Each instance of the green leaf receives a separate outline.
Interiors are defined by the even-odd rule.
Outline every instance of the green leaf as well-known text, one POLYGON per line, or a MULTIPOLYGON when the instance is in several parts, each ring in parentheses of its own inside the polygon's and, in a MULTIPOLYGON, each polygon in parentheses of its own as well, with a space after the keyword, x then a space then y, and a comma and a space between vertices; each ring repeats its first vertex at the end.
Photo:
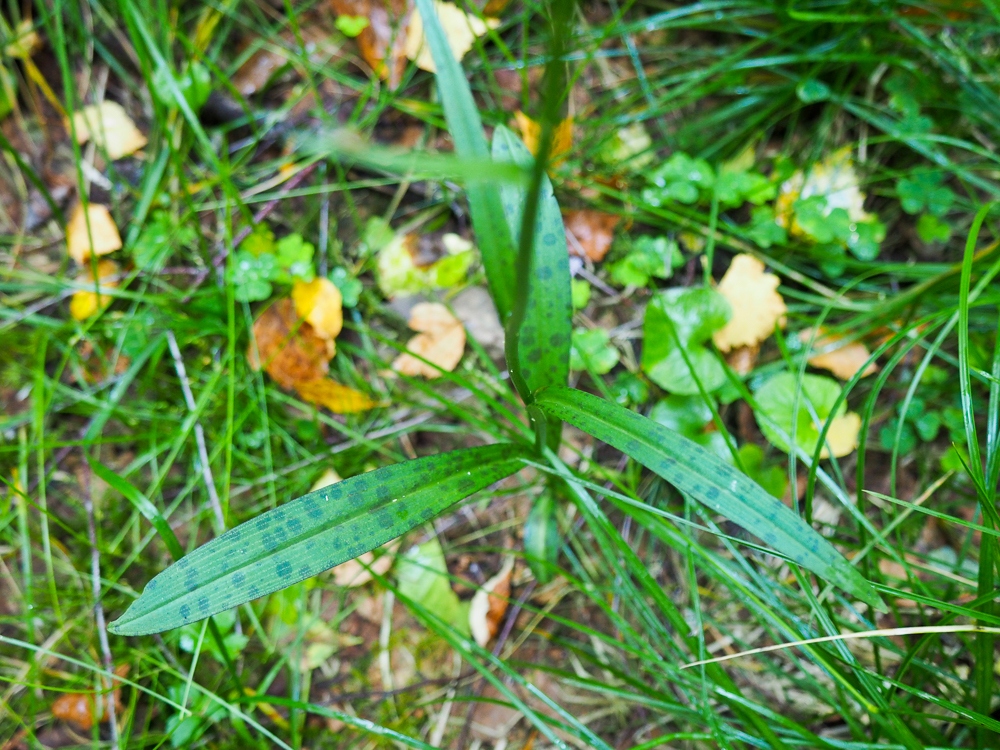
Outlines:
POLYGON ((670 395, 653 406, 649 415, 649 419, 709 450, 725 460, 731 461, 731 454, 724 436, 714 428, 712 410, 700 395, 694 396, 670 395))
POLYGON ((649 385, 642 379, 630 371, 625 370, 618 373, 610 387, 610 391, 616 402, 624 406, 632 404, 643 404, 649 397, 649 385))
POLYGON ((450 584, 444 553, 436 537, 423 544, 413 547, 400 557, 397 563, 397 580, 399 592, 426 608, 467 637, 471 634, 468 617, 469 603, 460 601, 450 584))
POLYGON ((235 297, 237 301, 246 302, 266 300, 272 294, 271 280, 276 274, 276 261, 274 256, 270 254, 264 254, 256 256, 245 250, 239 250, 234 257, 231 269, 231 281, 235 286, 235 297))
MULTIPOLYGON (((459 157, 487 159, 490 153, 482 130, 481 120, 465 75, 450 49, 445 33, 436 14, 432 0, 415 0, 423 22, 426 43, 429 47, 437 69, 436 78, 442 104, 456 153, 459 157)), ((487 176, 480 180, 469 180, 466 187, 471 217, 491 293, 502 321, 506 321, 513 307, 516 282, 515 273, 516 251, 503 209, 498 184, 487 176)))
POLYGON ((359 301, 360 295, 363 289, 363 285, 361 281, 353 277, 348 270, 342 267, 334 267, 329 274, 328 277, 338 288, 341 293, 344 307, 355 307, 359 301))
POLYGON ((753 209, 751 213, 751 221, 747 233, 750 239, 761 248, 765 249, 775 245, 783 245, 787 243, 787 230, 776 222, 774 209, 769 206, 760 206, 753 209))
POLYGON ((524 527, 524 552, 529 566, 537 581, 543 585, 551 581, 557 568, 560 538, 557 520, 557 502, 551 491, 546 490, 535 499, 524 527))
POLYGON ((896 189, 903 210, 910 214, 917 214, 925 210, 935 216, 940 217, 947 213, 956 197, 954 192, 949 188, 943 185, 944 175, 939 172, 932 172, 922 171, 913 173, 909 176, 901 179, 897 182, 896 189))
POLYGON ((764 452, 761 447, 753 443, 745 443, 738 451, 740 462, 745 473, 772 496, 780 500, 784 497, 788 485, 787 472, 779 466, 775 465, 766 466, 764 462, 764 452))
POLYGON ((832 93, 828 85, 816 79, 806 79, 798 84, 796 88, 796 94, 800 101, 807 104, 815 103, 828 100, 832 93))
POLYGON ((774 376, 761 386, 755 394, 758 410, 767 419, 758 419, 761 431, 771 444, 787 452, 791 449, 784 435, 791 436, 794 428, 794 437, 797 447, 811 455, 815 453, 822 427, 828 419, 842 417, 847 413, 846 403, 841 403, 835 413, 833 408, 842 391, 841 385, 834 379, 824 376, 807 374, 802 376, 800 389, 797 376, 786 372, 774 376), (796 397, 798 409, 795 413, 796 397))
POLYGON ((627 255, 610 266, 611 279, 622 286, 647 286, 651 277, 666 279, 672 276, 673 270, 685 262, 676 241, 665 237, 640 236, 633 243, 627 255))
POLYGON ((607 374, 619 361, 619 352, 610 342, 610 337, 607 330, 600 328, 591 329, 577 328, 572 332, 572 342, 570 354, 570 368, 575 371, 590 370, 599 375, 607 374))
POLYGON ((252 255, 257 256, 264 254, 274 254, 276 245, 274 233, 265 221, 255 225, 249 234, 240 245, 240 250, 248 252, 252 255))
POLYGON ((277 272, 273 280, 283 283, 292 283, 297 280, 308 282, 313 280, 316 274, 313 265, 314 246, 310 243, 305 242, 301 234, 293 233, 279 240, 276 245, 276 258, 277 272))
POLYGON ((363 30, 369 26, 369 20, 366 16, 342 15, 338 15, 335 22, 335 27, 346 36, 353 38, 358 36, 363 30))
POLYGON ((887 227, 875 218, 871 221, 857 222, 851 225, 851 230, 847 236, 846 241, 847 247, 859 260, 866 261, 874 260, 879 254, 881 241, 885 239, 887 227))
POLYGON ((644 323, 644 347, 642 357, 642 367, 654 383, 671 392, 684 395, 699 394, 697 379, 707 392, 715 391, 726 382, 725 372, 718 359, 705 345, 715 331, 723 327, 732 313, 729 304, 720 294, 710 289, 674 288, 657 295, 647 306, 644 323))
POLYGON ((952 232, 951 226, 933 214, 927 213, 920 215, 916 225, 916 230, 917 234, 923 242, 929 243, 940 242, 946 242, 951 238, 952 232))
POLYGON ((572 279, 571 284, 571 294, 572 306, 574 310, 579 310, 585 308, 589 302, 591 297, 591 286, 586 280, 580 279, 572 279))
MULTIPOLYGON (((204 104, 211 93, 211 80, 209 71, 202 63, 192 62, 183 75, 175 79, 176 84, 191 110, 197 112, 204 104)), ((173 75, 170 70, 165 67, 158 67, 152 77, 153 93, 160 102, 169 109, 180 109, 179 105, 175 97, 173 89, 169 82, 169 77, 173 75)))
POLYGON ((709 191, 715 183, 715 172, 705 159, 693 158, 682 152, 675 152, 665 163, 650 172, 646 179, 651 183, 651 187, 645 189, 642 194, 644 201, 653 206, 660 206, 673 201, 685 204, 695 204, 703 191, 709 191))
POLYGON ((236 527, 184 557, 150 581, 142 595, 108 630, 121 635, 139 635, 171 629, 209 616, 293 584, 371 550, 425 522, 459 500, 518 470, 527 451, 512 444, 497 444, 422 458, 361 474, 299 498, 236 527))
POLYGON ((544 412, 567 422, 625 453, 710 509, 737 523, 752 533, 774 550, 859 599, 883 611, 885 606, 873 587, 830 543, 790 509, 766 492, 741 472, 706 450, 671 431, 629 410, 598 397, 565 387, 555 387, 539 392, 535 403, 544 412))
POLYGON ((197 241, 197 236, 193 227, 187 224, 178 225, 175 217, 166 211, 156 211, 149 222, 144 226, 131 250, 134 263, 139 268, 146 271, 157 271, 162 268, 170 252, 175 249, 194 245, 197 241))
MULTIPOLYGON (((521 374, 531 392, 550 385, 564 385, 568 379, 572 328, 572 305, 568 253, 562 216, 548 177, 543 175, 533 247, 531 274, 528 282, 526 310, 520 333, 519 353, 521 374)), ((529 171, 534 160, 527 148, 513 132, 501 125, 494 132, 492 156, 496 162, 514 162, 529 171)), ((527 186, 507 183, 500 187, 503 208, 514 244, 518 245, 527 186)))

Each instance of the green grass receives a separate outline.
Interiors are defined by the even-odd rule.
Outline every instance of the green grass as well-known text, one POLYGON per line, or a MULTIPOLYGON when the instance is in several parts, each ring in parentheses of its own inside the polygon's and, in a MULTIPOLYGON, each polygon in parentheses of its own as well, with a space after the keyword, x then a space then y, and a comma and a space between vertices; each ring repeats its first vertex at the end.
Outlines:
MULTIPOLYGON (((460 594, 491 576, 508 547, 520 560, 511 597, 521 614, 496 653, 470 643, 422 602, 409 600, 391 573, 359 589, 342 589, 324 576, 164 637, 108 638, 99 623, 118 617, 175 552, 139 509, 145 496, 187 553, 219 533, 213 493, 227 528, 303 494, 328 466, 346 477, 412 457, 527 435, 514 416, 519 399, 488 355, 471 344, 458 370, 435 381, 385 378, 384 370, 408 335, 403 315, 381 297, 363 241, 368 218, 451 231, 468 219, 460 188, 450 181, 411 183, 388 156, 359 167, 327 157, 322 134, 344 125, 389 142, 404 122, 434 146, 446 120, 431 75, 410 67, 396 92, 361 73, 353 44, 334 30, 325 4, 56 4, 31 20, 49 46, 35 55, 54 96, 69 113, 105 93, 123 103, 150 138, 143 159, 112 162, 103 188, 83 166, 91 151, 58 133, 58 116, 21 61, 2 59, 18 93, 17 110, 5 118, 0 290, 0 744, 142 747, 310 747, 469 746, 479 738, 466 710, 506 704, 524 713, 506 747, 993 747, 998 741, 995 636, 966 626, 1000 626, 995 607, 999 400, 997 224, 987 204, 1000 194, 994 145, 1000 137, 995 4, 852 2, 719 2, 684 5, 647 2, 587 4, 579 10, 568 49, 575 147, 550 176, 562 208, 593 207, 623 215, 609 263, 628 252, 628 236, 692 233, 706 239, 704 271, 694 256, 671 277, 617 299, 598 289, 575 323, 613 328, 623 364, 606 377, 575 371, 572 383, 600 394, 640 361, 642 306, 656 289, 720 278, 734 252, 752 252, 779 274, 789 310, 787 331, 768 341, 748 378, 727 372, 734 401, 710 405, 735 446, 755 441, 804 490, 797 506, 872 582, 891 610, 882 616, 822 585, 606 445, 564 443, 562 459, 581 481, 558 494, 559 574, 552 585, 533 584, 520 545, 527 508, 548 484, 540 469, 501 484, 435 523, 460 594), (278 235, 297 232, 317 246, 317 266, 349 268, 365 282, 331 365, 332 376, 389 404, 345 419, 317 409, 250 369, 244 354, 260 303, 239 303, 223 272, 235 239, 264 208, 278 235), (719 165, 750 145, 764 170, 812 165, 843 145, 853 146, 867 204, 889 228, 875 261, 845 254, 836 273, 810 242, 759 247, 750 233, 747 207, 647 202, 642 175, 679 150, 719 165), (809 373, 796 332, 819 324, 868 342, 881 369, 843 384, 842 399, 863 418, 859 451, 832 461, 770 448, 747 417, 756 390, 772 373, 809 373), (80 324, 67 314, 76 272, 66 257, 58 220, 27 228, 24 207, 60 201, 51 170, 59 153, 70 185, 112 209, 127 247, 114 257, 126 262, 159 214, 170 228, 161 271, 127 264, 109 310, 80 324), (897 181, 934 166, 954 193, 946 243, 920 243, 896 193, 897 181), (214 125, 186 105, 172 110, 151 89, 156 70, 182 71, 197 60, 240 113, 214 125), (114 734, 106 723, 72 737, 50 710, 60 693, 102 691, 107 668, 127 666, 114 734), (290 65, 268 88, 244 100, 229 80, 255 47, 282 49, 290 65), (690 663, 773 644, 910 625, 956 627, 956 632, 822 642, 687 668, 690 663), (644 122, 655 162, 623 173, 600 157, 619 128, 644 122), (303 669, 300 660, 320 639, 317 621, 337 635, 322 668, 303 669), (943 422, 936 438, 913 440, 915 418, 931 411, 943 422), (130 498, 94 474, 89 462, 100 462, 138 493, 130 498), (175 337, 195 406, 189 409, 168 337, 175 337), (283 167, 307 168, 316 168, 292 188, 278 179, 283 167), (822 81, 829 94, 807 103, 803 84, 822 81), (308 46, 316 28, 337 50, 308 46), (209 464, 198 454, 202 429, 209 464), (389 614, 370 612, 394 598, 389 614)), ((486 126, 509 123, 512 78, 521 80, 520 107, 536 115, 542 108, 526 85, 547 61, 540 4, 516 2, 503 12, 501 26, 463 60, 486 126)), ((436 534, 429 527, 408 534, 403 550, 436 534)), ((432 176, 459 172, 444 160, 427 165, 432 176)))

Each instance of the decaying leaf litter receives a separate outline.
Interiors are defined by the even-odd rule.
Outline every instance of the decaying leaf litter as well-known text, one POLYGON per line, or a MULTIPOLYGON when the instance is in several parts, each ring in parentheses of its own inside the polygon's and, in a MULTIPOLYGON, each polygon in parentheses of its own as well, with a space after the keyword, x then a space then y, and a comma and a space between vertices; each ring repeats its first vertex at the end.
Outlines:
MULTIPOLYGON (((216 534, 212 502, 228 527, 331 481, 411 458, 497 441, 517 433, 502 379, 503 335, 457 180, 420 180, 317 155, 315 146, 332 128, 355 127, 375 144, 450 153, 421 19, 409 3, 375 0, 272 12, 230 28, 214 9, 167 19, 143 8, 96 22, 116 44, 78 47, 46 17, 11 28, 3 66, 4 226, 0 376, 4 610, 0 634, 14 655, 6 666, 3 724, 15 746, 64 746, 90 733, 122 746, 147 731, 179 747, 258 736, 339 746, 356 738, 355 714, 435 746, 548 743, 528 714, 561 721, 558 707, 604 704, 583 723, 610 746, 717 740, 748 717, 723 715, 723 728, 702 726, 663 686, 701 697, 707 683, 647 665, 674 648, 650 618, 652 589, 622 587, 608 540, 587 536, 563 490, 529 467, 461 509, 381 549, 216 620, 210 631, 191 624, 167 635, 144 669, 122 638, 102 643, 94 617, 115 618, 168 561, 166 540, 148 533, 157 514, 188 551, 216 534), (461 654, 438 630, 447 626, 516 666, 490 667, 509 693, 477 677, 484 654, 461 654), (524 556, 529 532, 558 546, 559 573, 546 583, 524 556), (96 671, 128 668, 135 684, 109 689, 96 671), (95 460, 112 467, 125 486, 109 485, 91 469, 95 460), (551 518, 530 511, 546 492, 556 492, 551 518), (235 667, 248 702, 225 683, 235 667)), ((972 303, 958 335, 942 316, 959 315, 961 245, 975 207, 996 191, 977 163, 997 128, 980 80, 949 64, 958 37, 969 55, 984 55, 978 10, 899 9, 896 43, 920 45, 947 74, 887 64, 864 51, 847 79, 832 69, 795 69, 801 80, 747 77, 746 87, 775 87, 757 121, 733 126, 714 93, 738 109, 747 93, 693 86, 654 107, 649 81, 676 86, 660 52, 681 37, 687 54, 712 40, 753 61, 738 32, 694 11, 689 29, 664 28, 642 3, 617 20, 598 6, 579 9, 589 32, 621 26, 622 36, 579 33, 579 49, 611 51, 579 67, 553 134, 549 174, 562 211, 573 279, 572 383, 630 407, 718 454, 801 514, 897 596, 890 612, 862 622, 833 599, 822 631, 788 628, 809 605, 783 593, 756 600, 726 561, 748 556, 788 587, 799 574, 791 565, 742 546, 757 530, 718 523, 607 447, 566 431, 560 456, 605 491, 609 517, 679 609, 673 632, 717 654, 834 631, 989 618, 975 598, 983 533, 994 521, 977 509, 968 413, 986 426, 996 325, 986 304, 972 303), (637 498, 656 498, 703 557, 651 516, 637 536, 618 513, 637 498), (964 99, 953 105, 939 82, 957 75, 964 99), (969 386, 960 383, 958 357, 970 363, 969 386)), ((947 712, 964 703, 986 710, 969 695, 988 642, 949 635, 934 644, 949 676, 927 687, 925 656, 905 640, 759 662, 729 672, 750 700, 791 717, 797 727, 829 740, 868 739, 866 702, 890 701, 875 720, 879 733, 905 746, 977 746, 983 734, 942 719, 914 728, 881 717, 922 707, 947 712), (844 659, 863 675, 848 699, 836 695, 829 658, 844 659), (886 693, 863 682, 875 675, 899 682, 886 693)), ((435 3, 454 55, 465 62, 488 130, 507 124, 536 153, 540 142, 540 64, 514 65, 515 50, 543 52, 542 16, 520 5, 435 3)), ((768 43, 778 53, 795 47, 786 28, 762 6, 768 43)), ((992 250, 984 230, 970 286, 989 278, 992 250)), ((696 55, 677 64, 711 81, 696 55)), ((819 17, 810 32, 830 38, 819 17)))

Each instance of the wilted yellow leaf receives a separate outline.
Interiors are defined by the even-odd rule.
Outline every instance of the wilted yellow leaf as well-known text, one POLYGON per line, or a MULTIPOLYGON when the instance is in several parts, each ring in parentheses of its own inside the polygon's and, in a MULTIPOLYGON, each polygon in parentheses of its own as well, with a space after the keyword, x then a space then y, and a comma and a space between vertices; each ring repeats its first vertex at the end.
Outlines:
POLYGON ((311 487, 310 492, 314 492, 342 481, 342 479, 335 469, 328 467, 320 477, 315 481, 311 487))
POLYGON ((147 139, 139 130, 120 104, 106 100, 96 105, 89 105, 72 115, 77 142, 82 144, 91 139, 101 149, 106 151, 110 159, 115 160, 134 153, 146 145, 147 139))
POLYGON ((420 303, 413 308, 408 325, 411 329, 421 332, 407 343, 408 353, 400 354, 393 362, 392 369, 402 374, 410 376, 423 376, 430 379, 439 377, 440 371, 418 359, 413 354, 420 356, 437 366, 442 370, 450 372, 456 367, 464 351, 466 336, 464 328, 445 306, 438 303, 420 303))
MULTIPOLYGON (((447 41, 456 60, 460 61, 472 47, 475 39, 486 33, 488 29, 497 27, 500 23, 498 19, 481 19, 475 16, 469 15, 452 3, 436 0, 434 4, 440 22, 444 30, 447 41)), ((416 62, 417 66, 424 70, 434 73, 436 69, 430 49, 425 43, 421 15, 414 12, 410 19, 406 40, 405 53, 408 58, 416 62)))
MULTIPOLYGON (((841 380, 850 380, 860 369, 865 368, 862 377, 872 374, 879 369, 873 362, 865 367, 871 355, 867 347, 859 341, 851 342, 837 346, 840 336, 829 334, 821 328, 817 333, 811 349, 821 351, 808 359, 810 366, 828 370, 841 380)), ((799 332, 799 338, 804 343, 808 343, 814 334, 811 328, 799 332)))
POLYGON ((799 170, 781 185, 775 205, 776 222, 789 230, 793 234, 801 236, 804 232, 794 219, 793 206, 797 200, 820 196, 826 199, 827 213, 839 207, 846 210, 852 222, 867 222, 875 217, 864 209, 865 194, 860 190, 858 176, 854 167, 851 147, 847 146, 833 152, 812 166, 807 173, 799 170))
POLYGON ((14 32, 14 38, 6 45, 4 52, 11 57, 26 60, 42 47, 42 39, 33 27, 33 22, 29 19, 23 19, 14 32))
MULTIPOLYGON (((558 158, 571 150, 573 138, 573 118, 569 117, 561 121, 555 128, 549 158, 550 163, 555 164, 562 160, 558 158)), ((541 125, 518 109, 514 116, 523 141, 531 153, 537 155, 541 138, 541 125)))
POLYGON ((77 204, 74 208, 66 227, 66 237, 68 254, 78 263, 82 265, 93 255, 102 256, 118 250, 123 246, 117 227, 106 206, 98 204, 89 204, 84 212, 83 204, 77 204))
POLYGON ((335 566, 331 571, 336 585, 344 587, 358 587, 373 579, 373 574, 383 575, 389 571, 395 559, 394 554, 399 545, 399 540, 393 540, 377 550, 365 553, 358 557, 335 566), (381 553, 379 557, 375 557, 376 551, 381 553))
POLYGON ((82 284, 89 285, 91 289, 77 290, 72 296, 70 303, 70 314, 75 320, 82 321, 94 315, 109 304, 112 298, 105 292, 118 286, 118 282, 110 279, 118 274, 120 268, 113 261, 103 260, 97 265, 98 291, 93 291, 94 279, 91 269, 87 268, 77 277, 76 281, 82 284))
POLYGON ((340 414, 353 413, 366 410, 378 404, 364 393, 325 378, 295 383, 295 389, 304 400, 325 407, 334 413, 340 414))
POLYGON ((826 436, 826 444, 822 450, 820 457, 825 459, 830 457, 831 451, 834 457, 843 457, 848 455, 858 447, 860 430, 862 421, 860 415, 854 412, 847 412, 843 415, 833 419, 826 436))
POLYGON ((309 323, 320 336, 331 339, 337 338, 342 329, 343 320, 342 309, 342 295, 337 286, 327 278, 318 277, 310 282, 296 281, 293 286, 292 297, 298 315, 309 323))
POLYGON ((507 557, 501 570, 478 590, 471 600, 468 618, 471 632, 479 647, 485 647, 491 639, 498 633, 502 619, 508 607, 511 588, 510 583, 514 565, 514 557, 507 557))
POLYGON ((716 346, 725 353, 734 347, 755 345, 769 337, 773 331, 776 323, 783 328, 787 309, 781 296, 776 290, 781 281, 776 275, 765 273, 765 264, 750 255, 742 254, 734 257, 730 266, 718 286, 718 291, 729 301, 733 314, 728 323, 713 335, 716 346))

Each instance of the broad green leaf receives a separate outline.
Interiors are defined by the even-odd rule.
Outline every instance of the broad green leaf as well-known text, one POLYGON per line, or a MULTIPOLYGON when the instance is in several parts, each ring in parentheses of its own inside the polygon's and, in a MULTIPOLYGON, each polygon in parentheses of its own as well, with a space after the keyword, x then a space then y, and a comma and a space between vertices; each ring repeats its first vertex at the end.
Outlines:
POLYGON ((471 634, 469 623, 469 602, 461 602, 450 583, 444 554, 437 537, 427 542, 412 548, 399 558, 397 565, 397 579, 398 591, 408 598, 420 604, 467 637, 471 634))
POLYGON ((570 368, 577 371, 588 370, 600 375, 610 372, 618 362, 620 356, 618 351, 610 342, 610 337, 608 331, 602 328, 589 329, 585 328, 576 328, 572 334, 572 343, 570 355, 570 368))
POLYGON ((557 500, 551 491, 546 490, 535 499, 524 527, 524 553, 531 571, 540 584, 544 585, 550 581, 557 570, 557 562, 560 543, 560 539, 556 513, 557 509, 557 500))
POLYGON ((238 526, 186 556, 151 580, 140 598, 108 630, 121 635, 139 635, 167 630, 201 619, 291 585, 373 549, 427 521, 452 504, 518 470, 526 451, 512 443, 467 449, 414 460, 359 475, 311 493, 238 526))
MULTIPOLYGON (((415 0, 422 19, 426 43, 431 51, 437 71, 436 78, 445 115, 458 157, 488 159, 489 152, 482 128, 482 123, 464 72, 451 51, 447 38, 434 9, 433 0, 415 0)), ((491 293, 502 321, 506 321, 512 309, 515 296, 515 274, 516 252, 504 213, 498 184, 487 175, 482 179, 469 181, 466 186, 471 217, 491 293)))
POLYGON ((833 408, 840 396, 843 387, 830 377, 807 374, 801 377, 801 388, 796 375, 788 372, 776 375, 763 384, 754 394, 758 409, 758 422, 762 432, 769 442, 786 452, 790 450, 789 440, 793 435, 796 446, 810 455, 815 453, 822 429, 827 420, 832 420, 820 458, 827 458, 830 452, 839 457, 849 454, 857 445, 858 430, 862 424, 857 414, 847 412, 846 403, 841 403, 834 413, 833 408))
POLYGON ((790 509, 762 489, 745 475, 713 454, 675 433, 627 409, 592 395, 566 387, 553 387, 536 394, 536 405, 545 413, 565 421, 625 453, 707 507, 744 527, 773 549, 857 598, 878 608, 884 608, 882 601, 871 584, 823 537, 790 509))
POLYGON ((712 410, 701 396, 670 395, 655 404, 649 414, 649 419, 709 450, 727 461, 731 461, 731 453, 723 435, 714 428, 712 410))
MULTIPOLYGON (((521 373, 530 391, 553 385, 564 385, 568 380, 572 324, 572 305, 568 253, 562 216, 548 177, 543 175, 533 247, 533 255, 525 316, 521 327, 519 349, 521 373)), ((505 126, 498 126, 494 132, 492 154, 495 161, 516 163, 527 170, 533 165, 533 157, 521 140, 505 126)), ((500 187, 503 208, 514 244, 518 245, 527 189, 525 185, 507 184, 500 187)))
POLYGON ((765 458, 763 449, 755 443, 745 443, 738 451, 741 466, 745 473, 754 481, 770 494, 780 500, 784 497, 788 484, 787 472, 780 466, 773 464, 769 465, 765 464, 765 458))
POLYGON ((729 303, 716 291, 709 289, 675 288, 657 295, 647 306, 643 328, 644 342, 642 366, 654 383, 671 392, 684 395, 699 394, 698 381, 707 392, 715 391, 726 382, 725 372, 717 357, 705 347, 713 333, 725 325, 731 314, 729 303))

